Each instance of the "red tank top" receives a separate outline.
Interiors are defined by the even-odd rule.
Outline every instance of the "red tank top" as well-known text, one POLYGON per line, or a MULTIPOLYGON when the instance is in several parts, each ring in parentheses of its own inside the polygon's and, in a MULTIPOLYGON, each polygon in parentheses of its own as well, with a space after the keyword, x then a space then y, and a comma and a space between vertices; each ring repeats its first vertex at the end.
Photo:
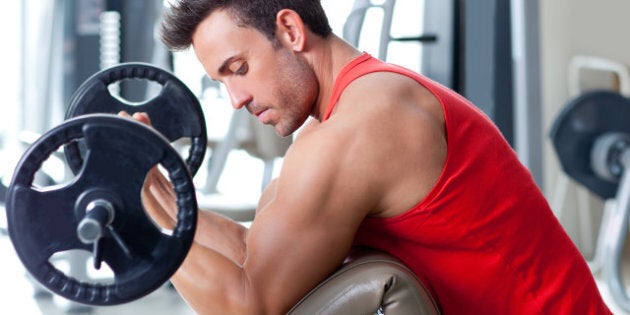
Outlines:
POLYGON ((427 196, 411 209, 400 215, 388 218, 365 218, 358 231, 354 243, 386 251, 404 261, 425 284, 444 314, 611 314, 600 295, 591 272, 581 254, 563 229, 528 171, 519 161, 515 153, 486 115, 458 94, 412 71, 380 61, 364 53, 349 63, 338 75, 324 120, 328 119, 344 88, 358 77, 372 72, 383 71, 398 73, 414 79, 434 94, 442 105, 445 118, 448 154, 440 178, 427 196))

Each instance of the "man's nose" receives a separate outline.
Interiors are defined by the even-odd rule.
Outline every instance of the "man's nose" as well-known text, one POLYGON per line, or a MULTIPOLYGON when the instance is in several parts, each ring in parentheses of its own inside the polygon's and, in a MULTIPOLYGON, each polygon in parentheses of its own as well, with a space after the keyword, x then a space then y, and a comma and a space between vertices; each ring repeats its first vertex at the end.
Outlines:
POLYGON ((252 99, 251 93, 250 93, 245 89, 241 88, 237 85, 233 84, 229 84, 227 87, 228 93, 230 97, 230 100, 234 109, 238 110, 250 103, 252 99))

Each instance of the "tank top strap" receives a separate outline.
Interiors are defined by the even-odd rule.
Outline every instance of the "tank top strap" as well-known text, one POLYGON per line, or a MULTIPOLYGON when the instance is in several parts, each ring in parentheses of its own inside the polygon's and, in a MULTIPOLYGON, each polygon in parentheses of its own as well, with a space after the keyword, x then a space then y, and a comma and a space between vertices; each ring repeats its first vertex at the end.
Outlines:
POLYGON ((365 52, 352 60, 346 65, 342 69, 338 75, 334 83, 331 98, 322 121, 326 121, 330 116, 342 93, 349 84, 357 78, 365 74, 369 73, 372 67, 357 67, 358 65, 370 60, 376 60, 369 54, 365 52))

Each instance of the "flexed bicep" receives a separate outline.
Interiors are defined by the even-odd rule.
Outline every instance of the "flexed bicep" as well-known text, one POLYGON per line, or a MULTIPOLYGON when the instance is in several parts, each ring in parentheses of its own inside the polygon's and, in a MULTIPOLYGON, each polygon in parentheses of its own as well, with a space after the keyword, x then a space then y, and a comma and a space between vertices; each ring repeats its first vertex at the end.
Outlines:
POLYGON ((310 142, 299 142, 294 150, 287 155, 278 179, 274 198, 267 203, 263 211, 258 214, 250 229, 247 239, 247 256, 244 267, 252 289, 260 303, 269 313, 284 313, 310 290, 339 268, 352 245, 356 231, 370 208, 371 199, 354 197, 368 195, 369 184, 348 185, 354 180, 361 181, 359 169, 341 163, 332 165, 328 162, 335 157, 343 144, 317 145, 310 147, 310 142))

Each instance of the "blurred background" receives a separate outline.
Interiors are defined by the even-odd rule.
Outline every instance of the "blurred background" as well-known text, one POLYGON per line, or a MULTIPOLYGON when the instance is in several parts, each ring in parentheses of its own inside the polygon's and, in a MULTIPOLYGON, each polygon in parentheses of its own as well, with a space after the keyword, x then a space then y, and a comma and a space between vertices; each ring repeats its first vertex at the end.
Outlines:
MULTIPOLYGON (((322 0, 335 33, 377 57, 415 70, 455 90, 470 99, 496 123, 545 194, 561 222, 592 266, 603 293, 617 314, 630 314, 624 305, 630 305, 625 290, 609 293, 610 283, 601 271, 606 259, 600 254, 604 241, 601 231, 608 229, 605 213, 611 200, 595 193, 566 174, 554 148, 550 133, 555 120, 575 97, 593 90, 609 90, 626 97, 630 46, 625 30, 630 26, 625 14, 630 10, 630 3, 619 0, 559 0, 553 1, 523 0, 499 1, 445 0, 322 0)), ((80 85, 94 73, 122 62, 136 61, 150 63, 174 73, 197 95, 204 110, 208 131, 208 155, 195 179, 200 207, 222 212, 246 224, 252 219, 256 201, 262 189, 278 172, 291 138, 279 139, 270 129, 255 123, 245 115, 233 111, 222 87, 209 80, 190 51, 169 53, 155 36, 161 13, 170 2, 162 0, 24 0, 5 2, 0 26, 4 30, 5 47, 1 54, 0 111, 0 189, 6 190, 16 165, 27 147, 42 134, 63 122, 69 99, 80 85)), ((17 257, 6 232, 6 216, 2 210, 0 220, 0 313, 14 309, 20 314, 94 313, 99 314, 183 314, 192 313, 169 284, 138 301, 115 307, 90 307, 69 302, 51 295, 29 278, 17 257)), ((58 268, 93 277, 108 277, 107 271, 95 271, 84 265, 91 260, 82 253, 69 253, 56 259, 58 268)), ((160 87, 153 84, 131 82, 116 88, 121 97, 136 102, 150 99, 160 87)), ((51 158, 42 169, 45 180, 51 184, 67 181, 68 171, 60 159, 51 158)), ((616 261, 623 269, 615 283, 625 284, 625 252, 624 248, 616 261)), ((625 230, 622 238, 608 242, 625 248, 625 230)))

